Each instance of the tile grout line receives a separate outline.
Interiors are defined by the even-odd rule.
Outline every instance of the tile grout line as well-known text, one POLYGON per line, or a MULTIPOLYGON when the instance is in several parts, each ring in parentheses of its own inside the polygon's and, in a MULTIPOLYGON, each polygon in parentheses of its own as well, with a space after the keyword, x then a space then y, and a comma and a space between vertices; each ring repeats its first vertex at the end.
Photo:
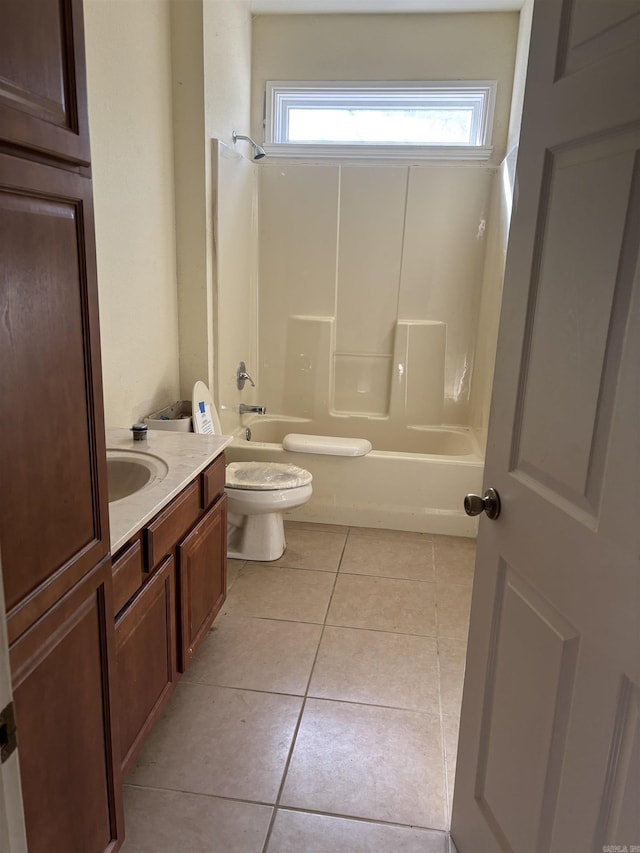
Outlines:
POLYGON ((349 536, 349 530, 345 537, 345 541, 339 559, 330 596, 325 612, 317 647, 310 670, 298 718, 285 764, 282 777, 273 807, 272 813, 265 837, 262 853, 267 853, 275 821, 286 782, 289 768, 291 763, 308 697, 308 693, 326 626, 326 620, 332 602, 341 563, 349 536))
MULTIPOLYGON (((428 542, 425 537, 424 546, 431 545, 434 595, 434 630, 432 635, 408 634, 401 632, 345 625, 335 625, 328 621, 330 612, 337 588, 337 580, 340 575, 365 577, 371 580, 385 579, 389 576, 365 575, 357 572, 341 571, 349 542, 358 541, 355 532, 360 529, 348 527, 346 531, 336 570, 326 572, 316 569, 306 569, 324 574, 335 574, 322 621, 306 622, 296 619, 226 613, 220 614, 232 621, 236 619, 254 619, 320 627, 317 644, 303 694, 245 687, 236 687, 218 683, 190 681, 188 677, 181 679, 185 684, 219 687, 241 692, 245 691, 270 695, 285 696, 298 700, 302 700, 293 730, 276 797, 274 802, 215 794, 125 782, 132 789, 175 792, 196 797, 240 803, 270 809, 270 815, 263 842, 262 853, 267 853, 270 846, 276 818, 279 812, 293 812, 368 824, 405 828, 410 828, 409 824, 340 813, 318 810, 309 807, 280 805, 309 699, 369 707, 384 708, 434 717, 438 712, 442 750, 442 768, 445 798, 444 807, 445 829, 437 829, 432 826, 410 825, 415 829, 444 836, 446 849, 451 853, 455 853, 450 833, 450 816, 449 795, 452 782, 449 778, 442 683, 444 660, 441 656, 441 641, 449 639, 464 642, 461 637, 441 637, 440 632, 445 616, 446 606, 441 613, 436 554, 437 550, 434 537, 428 542), (344 699, 335 699, 311 695, 311 687, 327 627, 351 630, 413 637, 433 641, 436 653, 437 701, 438 711, 420 709, 400 708, 344 699)), ((249 563, 244 560, 234 573, 232 585, 242 576, 249 563)), ((443 578, 443 585, 448 588, 467 587, 443 578)), ((367 537, 373 541, 390 541, 383 538, 367 537)), ((411 581, 415 579, 392 577, 388 579, 411 581)), ((273 568, 296 568, 285 566, 274 566, 273 568)))
POLYGON ((444 795, 444 805, 445 824, 449 833, 450 828, 449 799, 449 789, 447 767, 447 754, 444 725, 444 714, 442 696, 442 680, 439 625, 439 614, 437 584, 436 550, 434 543, 433 548, 433 556, 434 578, 436 582, 435 595, 435 604, 436 658, 438 685, 439 717, 440 725, 440 733, 442 749, 442 768, 444 795))
MULTIPOLYGON (((351 529, 346 534, 342 550, 335 573, 334 581, 322 624, 321 632, 304 694, 303 701, 284 770, 283 775, 265 840, 263 853, 267 851, 293 754, 308 698, 315 698, 319 701, 323 698, 309 696, 309 691, 327 625, 328 616, 334 596, 339 575, 352 575, 374 579, 387 576, 369 575, 341 571, 342 563, 350 537, 351 529)), ((438 717, 442 755, 441 771, 443 784, 444 800, 442 805, 446 826, 449 827, 449 786, 446 759, 447 755, 444 728, 444 713, 442 701, 439 632, 436 555, 435 543, 433 538, 424 545, 429 545, 431 553, 432 577, 430 581, 422 581, 432 583, 434 591, 434 634, 432 638, 436 646, 436 671, 438 682, 438 717)), ((372 707, 386 707, 390 709, 437 716, 432 712, 376 705, 372 707)), ((353 702, 345 700, 333 700, 345 704, 368 705, 371 703, 353 702)), ((391 577, 391 579, 410 581, 415 579, 391 577)), ((316 812, 312 809, 299 810, 321 814, 329 814, 322 812, 316 812)), ((338 817, 350 819, 347 815, 334 815, 338 817)), ((356 628, 353 630, 371 630, 373 629, 356 628)), ((329 627, 351 627, 330 625, 329 627)), ((399 632, 382 632, 394 634, 399 632)), ((377 824, 381 821, 370 821, 377 824)), ((432 827, 424 827, 433 831, 432 827)))
MULTIPOLYGON (((437 638, 435 633, 431 634, 417 634, 404 631, 393 631, 389 629, 377 628, 368 628, 360 626, 346 625, 341 625, 336 623, 316 622, 305 620, 296 620, 291 618, 237 614, 232 612, 222 614, 221 617, 229 620, 238 619, 252 619, 266 621, 284 622, 290 624, 297 624, 321 627, 325 626, 351 630, 394 635, 406 637, 414 637, 422 639, 431 639, 435 641, 437 638)), ((463 641, 459 637, 444 635, 442 639, 456 640, 463 641)))
POLYGON ((404 823, 376 818, 364 817, 360 815, 354 815, 293 806, 285 806, 286 811, 301 814, 309 814, 317 816, 326 817, 376 826, 384 826, 405 829, 414 829, 422 832, 435 833, 446 837, 448 834, 448 830, 444 830, 413 823, 404 823))

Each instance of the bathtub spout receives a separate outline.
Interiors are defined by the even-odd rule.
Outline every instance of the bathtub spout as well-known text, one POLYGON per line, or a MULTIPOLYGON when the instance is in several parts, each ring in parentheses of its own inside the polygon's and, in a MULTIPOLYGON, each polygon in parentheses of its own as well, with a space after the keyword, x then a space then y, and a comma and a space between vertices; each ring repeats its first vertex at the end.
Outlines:
POLYGON ((239 414, 253 413, 262 415, 266 414, 266 406, 254 405, 247 405, 243 403, 240 403, 239 408, 239 414))

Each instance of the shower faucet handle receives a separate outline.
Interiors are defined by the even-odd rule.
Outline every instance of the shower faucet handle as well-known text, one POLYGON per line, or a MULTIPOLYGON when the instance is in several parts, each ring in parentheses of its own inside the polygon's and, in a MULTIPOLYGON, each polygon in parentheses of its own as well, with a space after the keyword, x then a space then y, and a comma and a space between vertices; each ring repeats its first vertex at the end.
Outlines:
POLYGON ((246 366, 244 361, 240 361, 238 365, 236 374, 237 380, 237 386, 238 390, 243 390, 246 381, 249 381, 252 387, 255 387, 255 383, 251 377, 246 370, 246 366))

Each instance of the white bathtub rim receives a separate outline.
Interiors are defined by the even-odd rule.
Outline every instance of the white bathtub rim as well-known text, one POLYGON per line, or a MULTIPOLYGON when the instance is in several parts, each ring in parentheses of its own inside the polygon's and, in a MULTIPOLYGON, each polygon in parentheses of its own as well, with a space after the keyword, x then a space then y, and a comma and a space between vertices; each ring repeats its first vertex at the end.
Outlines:
POLYGON ((308 505, 284 514, 284 520, 352 527, 374 528, 471 538, 477 538, 478 519, 466 516, 463 511, 444 510, 433 508, 426 508, 420 512, 416 512, 414 507, 390 506, 372 508, 353 506, 330 506, 316 503, 308 505))
MULTIPOLYGON (((417 459, 427 458, 443 462, 450 460, 455 464, 466 461, 473 463, 484 460, 484 455, 481 451, 481 444, 474 428, 460 425, 410 425, 405 428, 414 432, 443 433, 451 433, 463 435, 471 441, 473 448, 472 452, 461 454, 451 454, 421 453, 398 450, 371 450, 367 455, 371 456, 390 457, 398 456, 417 459)), ((234 446, 243 448, 248 445, 263 450, 282 448, 282 442, 266 442, 253 439, 249 441, 244 437, 246 429, 257 423, 278 423, 289 424, 312 423, 312 420, 272 414, 273 415, 253 415, 248 418, 245 423, 232 432, 234 446)), ((301 451, 289 451, 303 456, 308 455, 301 451)), ((283 430, 283 436, 287 430, 283 430)))
MULTIPOLYGON (((402 458, 419 460, 424 459, 430 459, 446 464, 454 465, 467 464, 472 465, 485 460, 478 449, 471 453, 458 455, 448 454, 436 454, 399 451, 379 450, 374 449, 367 453, 367 457, 390 458, 402 458)), ((252 439, 248 441, 240 435, 234 435, 231 446, 239 448, 255 448, 256 451, 283 450, 282 444, 274 442, 262 442, 252 439)), ((357 457, 341 456, 345 463, 355 462, 364 457, 357 457)), ((295 454, 302 457, 313 454, 290 450, 286 452, 295 454)))

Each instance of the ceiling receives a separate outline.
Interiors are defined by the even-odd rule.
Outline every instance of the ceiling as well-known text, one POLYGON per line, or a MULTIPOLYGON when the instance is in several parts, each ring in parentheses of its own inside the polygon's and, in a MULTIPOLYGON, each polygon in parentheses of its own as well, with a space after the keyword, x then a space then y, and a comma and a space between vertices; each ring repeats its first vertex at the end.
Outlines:
POLYGON ((416 13, 487 12, 520 10, 524 0, 249 0, 250 11, 254 14, 324 14, 349 13, 416 13))

